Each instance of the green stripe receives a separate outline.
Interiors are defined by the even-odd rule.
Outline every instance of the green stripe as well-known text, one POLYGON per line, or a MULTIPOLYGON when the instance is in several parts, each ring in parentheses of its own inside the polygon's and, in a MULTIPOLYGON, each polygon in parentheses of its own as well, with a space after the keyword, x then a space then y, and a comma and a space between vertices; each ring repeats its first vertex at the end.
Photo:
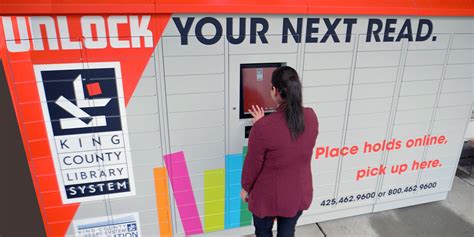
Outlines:
POLYGON ((204 173, 204 231, 207 232, 215 231, 224 229, 225 198, 225 169, 215 169, 213 170, 206 170, 204 173))
MULTIPOLYGON (((251 225, 252 221, 252 214, 248 209, 248 203, 247 203, 242 200, 241 201, 241 207, 240 222, 240 226, 244 226, 251 225)), ((242 160, 245 160, 247 152, 248 151, 247 146, 244 146, 243 149, 243 155, 244 159, 242 160)))

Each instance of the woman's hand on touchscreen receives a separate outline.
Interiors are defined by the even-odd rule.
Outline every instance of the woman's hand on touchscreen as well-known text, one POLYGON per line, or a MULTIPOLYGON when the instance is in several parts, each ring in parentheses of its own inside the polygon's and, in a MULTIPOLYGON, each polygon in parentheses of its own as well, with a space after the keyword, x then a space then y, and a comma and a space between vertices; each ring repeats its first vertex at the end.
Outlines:
POLYGON ((252 105, 252 107, 253 108, 249 109, 249 113, 253 116, 252 121, 252 122, 254 125, 257 121, 265 116, 263 108, 257 105, 252 105))

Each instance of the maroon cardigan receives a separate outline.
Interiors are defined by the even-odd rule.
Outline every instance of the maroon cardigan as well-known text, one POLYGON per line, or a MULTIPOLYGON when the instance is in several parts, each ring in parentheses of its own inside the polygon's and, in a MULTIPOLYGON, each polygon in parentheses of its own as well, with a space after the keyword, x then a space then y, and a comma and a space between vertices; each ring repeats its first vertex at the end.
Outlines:
POLYGON ((308 209, 312 201, 313 191, 311 167, 312 153, 318 133, 318 121, 315 112, 309 108, 304 109, 305 130, 296 140, 292 140, 285 118, 284 112, 279 110, 257 121, 251 130, 249 138, 248 151, 244 163, 242 175, 242 187, 249 193, 248 202, 249 209, 252 213, 261 218, 268 216, 294 217, 298 211, 308 209))

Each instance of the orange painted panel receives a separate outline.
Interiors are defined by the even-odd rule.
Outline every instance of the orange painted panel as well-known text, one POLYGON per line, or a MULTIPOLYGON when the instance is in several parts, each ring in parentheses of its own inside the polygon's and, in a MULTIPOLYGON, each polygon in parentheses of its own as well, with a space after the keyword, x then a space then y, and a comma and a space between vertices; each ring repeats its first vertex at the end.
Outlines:
POLYGON ((136 1, 130 0, 104 0, 99 2, 89 0, 71 1, 49 1, 43 0, 39 1, 27 0, 4 0, 0 7, 0 11, 4 14, 25 14, 29 15, 42 14, 108 14, 115 13, 132 14, 140 13, 144 14, 157 13, 197 13, 220 14, 224 13, 231 14, 295 14, 362 15, 407 15, 440 16, 474 16, 474 1, 468 0, 454 0, 450 1, 438 0, 402 0, 398 1, 378 0, 348 1, 314 0, 263 0, 259 1, 247 0, 143 0, 136 1))
POLYGON ((170 209, 169 192, 167 175, 166 168, 162 167, 163 168, 154 168, 155 189, 156 195, 156 203, 158 211, 158 215, 160 230, 160 236, 172 236, 172 227, 170 209))

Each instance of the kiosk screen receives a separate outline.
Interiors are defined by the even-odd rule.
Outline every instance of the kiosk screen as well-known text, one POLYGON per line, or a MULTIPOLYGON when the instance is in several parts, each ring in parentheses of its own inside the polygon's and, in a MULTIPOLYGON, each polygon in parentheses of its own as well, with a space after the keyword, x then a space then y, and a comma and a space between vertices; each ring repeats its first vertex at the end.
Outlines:
POLYGON ((240 88, 240 119, 253 117, 248 111, 252 105, 257 105, 263 108, 266 114, 275 110, 275 104, 271 98, 270 91, 272 86, 271 81, 272 74, 275 69, 283 65, 282 63, 264 63, 260 64, 241 64, 240 71, 241 75, 240 88))

